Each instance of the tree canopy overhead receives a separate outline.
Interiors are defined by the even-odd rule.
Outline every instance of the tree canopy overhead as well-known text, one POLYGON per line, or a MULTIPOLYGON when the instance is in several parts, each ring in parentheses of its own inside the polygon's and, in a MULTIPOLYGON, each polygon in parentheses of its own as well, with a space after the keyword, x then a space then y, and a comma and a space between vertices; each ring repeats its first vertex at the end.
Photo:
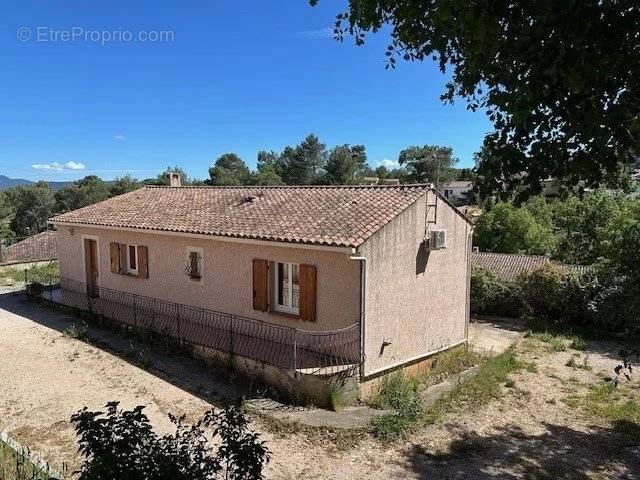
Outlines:
MULTIPOLYGON (((481 193, 518 188, 524 195, 540 190, 540 181, 551 176, 570 184, 599 185, 622 164, 628 163, 640 154, 640 62, 640 4, 635 0, 516 0, 511 2, 454 0, 426 2, 419 0, 349 0, 346 11, 338 14, 334 33, 338 41, 351 34, 358 45, 364 43, 367 32, 378 32, 386 25, 391 30, 387 54, 387 67, 395 65, 398 58, 410 61, 435 60, 443 73, 450 72, 450 79, 441 98, 450 103, 457 97, 465 98, 470 110, 485 109, 495 129, 485 137, 484 144, 490 154, 477 168, 481 178, 481 193)), ((314 6, 319 0, 309 0, 314 6)))

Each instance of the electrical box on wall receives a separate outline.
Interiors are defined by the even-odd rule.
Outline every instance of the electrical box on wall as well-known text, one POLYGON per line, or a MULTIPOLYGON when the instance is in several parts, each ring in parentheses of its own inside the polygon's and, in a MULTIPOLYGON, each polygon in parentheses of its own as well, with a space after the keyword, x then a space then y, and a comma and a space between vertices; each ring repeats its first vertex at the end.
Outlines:
POLYGON ((431 230, 429 238, 429 246, 430 250, 437 250, 446 248, 446 234, 445 230, 431 230))

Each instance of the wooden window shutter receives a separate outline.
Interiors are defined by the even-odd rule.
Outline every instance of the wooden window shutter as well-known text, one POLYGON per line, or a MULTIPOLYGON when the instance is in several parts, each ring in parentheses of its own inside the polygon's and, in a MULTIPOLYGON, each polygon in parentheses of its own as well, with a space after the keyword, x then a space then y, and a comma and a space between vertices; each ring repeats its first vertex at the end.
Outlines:
POLYGON ((148 278, 148 250, 146 246, 137 246, 137 265, 138 277, 148 278))
POLYGON ((267 260, 261 259, 253 259, 253 310, 264 311, 268 311, 268 264, 267 260))
POLYGON ((110 245, 110 265, 112 273, 121 274, 121 261, 120 244, 111 242, 110 245))
POLYGON ((302 320, 312 322, 316 322, 316 276, 316 266, 301 264, 299 267, 299 286, 300 290, 299 301, 299 314, 302 320))

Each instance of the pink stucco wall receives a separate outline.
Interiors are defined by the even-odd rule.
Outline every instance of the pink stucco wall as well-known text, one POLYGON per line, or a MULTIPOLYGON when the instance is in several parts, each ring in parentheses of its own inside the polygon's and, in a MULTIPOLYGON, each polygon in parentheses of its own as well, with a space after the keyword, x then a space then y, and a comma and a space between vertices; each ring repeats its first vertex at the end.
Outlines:
MULTIPOLYGON (((358 252, 366 258, 367 267, 364 345, 365 353, 365 376, 456 344, 466 340, 468 260, 471 226, 442 200, 438 200, 437 223, 428 228, 446 230, 447 240, 446 249, 429 252, 424 272, 417 270, 416 266, 419 247, 424 235, 426 196, 409 208, 359 248, 358 252), (384 349, 383 342, 390 342, 384 349)), ((429 203, 435 203, 435 193, 429 192, 429 203)), ((433 220, 433 210, 429 216, 433 220)))
POLYGON ((86 281, 82 252, 82 241, 85 235, 94 236, 98 239, 99 271, 99 286, 165 300, 315 331, 338 329, 358 323, 360 307, 359 284, 359 264, 343 252, 322 251, 273 245, 241 243, 154 233, 74 227, 72 236, 69 227, 59 226, 58 249, 62 276, 82 282, 86 281), (317 321, 313 323, 253 310, 252 305, 252 262, 254 258, 288 262, 314 264, 317 268, 317 321), (149 277, 145 279, 110 273, 109 242, 144 245, 148 246, 149 277), (187 247, 199 247, 203 249, 203 279, 199 282, 189 279, 184 272, 188 261, 187 247))

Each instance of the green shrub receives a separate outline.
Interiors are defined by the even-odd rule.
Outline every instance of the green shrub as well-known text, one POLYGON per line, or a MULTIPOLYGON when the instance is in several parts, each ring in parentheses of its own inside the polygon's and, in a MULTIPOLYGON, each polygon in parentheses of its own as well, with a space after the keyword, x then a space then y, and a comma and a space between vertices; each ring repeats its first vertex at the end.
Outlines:
POLYGON ((517 287, 525 306, 524 316, 534 319, 529 326, 538 329, 542 328, 554 331, 561 330, 572 330, 592 323, 592 313, 589 307, 589 294, 577 275, 555 265, 548 263, 536 269, 521 273, 516 281, 517 287))
POLYGON ((417 424, 423 413, 423 406, 419 391, 419 381, 412 377, 406 377, 399 372, 388 376, 384 380, 379 394, 373 399, 372 404, 379 408, 394 410, 380 415, 373 420, 373 428, 376 436, 385 441, 390 441, 412 430, 417 424))
POLYGON ((521 315, 524 308, 521 297, 515 285, 511 282, 501 279, 488 269, 481 267, 473 267, 471 273, 470 309, 473 314, 480 315, 502 316, 515 318, 521 315))

